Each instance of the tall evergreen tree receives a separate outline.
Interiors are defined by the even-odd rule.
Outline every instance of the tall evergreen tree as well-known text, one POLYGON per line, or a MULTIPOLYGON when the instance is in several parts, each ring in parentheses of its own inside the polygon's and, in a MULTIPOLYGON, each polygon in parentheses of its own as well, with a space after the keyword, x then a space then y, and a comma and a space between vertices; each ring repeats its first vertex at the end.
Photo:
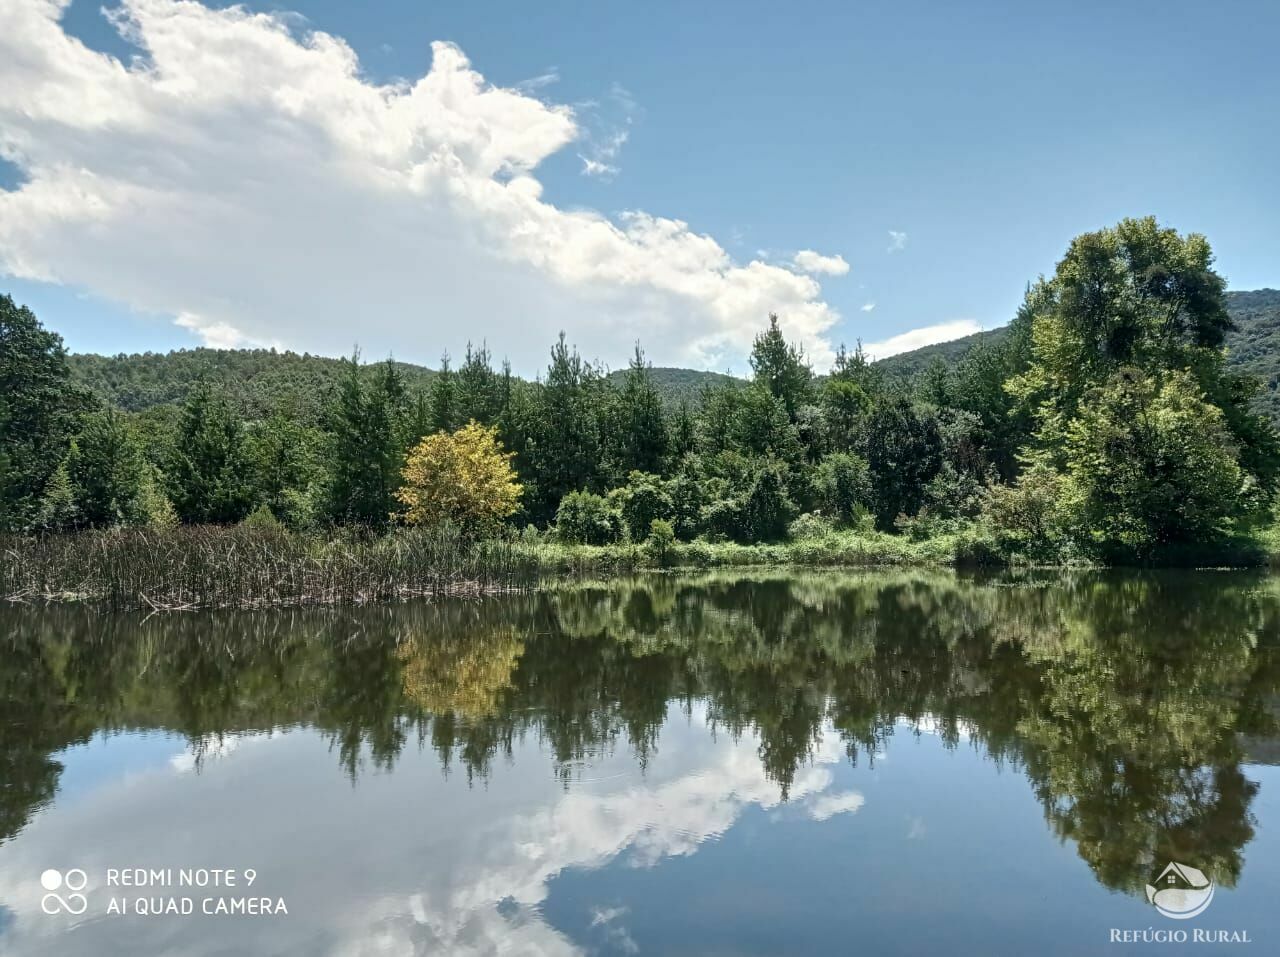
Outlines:
POLYGON ((135 523, 143 518, 140 498, 147 473, 147 466, 133 431, 121 413, 108 407, 89 414, 69 456, 67 466, 77 503, 79 522, 89 526, 104 526, 135 523))
POLYGON ((352 357, 330 414, 333 445, 327 501, 329 518, 379 528, 386 525, 397 506, 395 494, 400 484, 399 474, 405 451, 403 441, 404 387, 394 363, 389 360, 380 367, 373 383, 366 387, 362 377, 358 351, 352 357))
POLYGON ((248 463, 244 448, 243 424, 224 394, 215 390, 206 379, 201 379, 190 395, 182 411, 169 474, 173 504, 181 520, 188 523, 232 523, 243 519, 251 509, 252 499, 248 463))
POLYGON ((447 352, 442 355, 440 369, 432 381, 430 388, 431 422, 431 432, 441 431, 452 432, 459 426, 457 411, 457 385, 454 374, 450 366, 450 358, 447 352))
POLYGON ((757 336, 754 342, 750 360, 755 382, 783 402, 789 417, 794 421, 798 408, 807 400, 812 378, 812 371, 804 357, 803 350, 788 343, 779 328, 777 314, 770 314, 768 329, 757 336))
POLYGON ((487 346, 483 344, 477 349, 468 343, 464 360, 456 375, 456 396, 457 418, 459 426, 473 420, 481 424, 493 424, 500 411, 502 386, 499 376, 492 367, 491 356, 487 346))
POLYGON ((530 510, 537 521, 545 522, 551 519, 561 498, 569 492, 598 489, 601 472, 601 430, 598 416, 603 392, 602 378, 595 368, 567 345, 562 332, 552 350, 546 381, 537 392, 530 427, 528 463, 533 480, 530 510))
POLYGON ((19 529, 33 519, 55 471, 65 458, 80 415, 89 407, 86 395, 72 384, 62 337, 44 328, 30 309, 18 306, 10 296, 0 296, 0 400, 5 404, 0 419, 0 446, 5 460, 0 486, 0 528, 19 529))
POLYGON ((615 469, 617 475, 624 476, 633 471, 660 473, 670 452, 670 439, 663 402, 653 383, 651 368, 645 359, 642 349, 637 344, 618 399, 615 427, 610 438, 614 448, 615 469))

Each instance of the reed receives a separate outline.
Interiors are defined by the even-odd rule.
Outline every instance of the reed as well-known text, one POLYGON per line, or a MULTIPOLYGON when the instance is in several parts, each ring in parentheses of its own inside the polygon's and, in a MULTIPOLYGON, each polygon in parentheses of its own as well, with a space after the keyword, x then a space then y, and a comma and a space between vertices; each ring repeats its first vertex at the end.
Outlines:
POLYGON ((383 535, 343 529, 327 535, 295 533, 273 528, 196 526, 162 530, 129 528, 0 539, 0 595, 10 601, 94 601, 116 609, 243 608, 316 604, 350 605, 426 596, 477 595, 528 589, 537 584, 537 558, 503 540, 475 541, 450 528, 398 529, 383 535))

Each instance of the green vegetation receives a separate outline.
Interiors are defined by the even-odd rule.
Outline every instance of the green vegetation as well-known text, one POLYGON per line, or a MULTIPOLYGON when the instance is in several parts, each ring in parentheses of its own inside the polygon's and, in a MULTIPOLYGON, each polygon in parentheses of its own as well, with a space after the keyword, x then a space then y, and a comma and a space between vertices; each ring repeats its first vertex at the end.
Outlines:
MULTIPOLYGON (((447 526, 463 548, 480 538, 506 541, 535 566, 772 562, 1166 563, 1263 561, 1280 469, 1280 440, 1255 407, 1258 383, 1229 364, 1226 346, 1234 328, 1207 241, 1142 219, 1077 237, 1051 277, 1034 283, 1007 332, 970 350, 950 368, 936 363, 908 382, 846 349, 820 378, 771 316, 751 352, 752 379, 705 386, 694 403, 668 401, 638 345, 628 369, 612 376, 582 358, 562 334, 539 381, 525 382, 494 366, 488 347, 469 348, 456 370, 445 357, 436 375, 399 364, 286 357, 268 377, 266 353, 180 354, 173 361, 191 381, 165 383, 162 357, 143 363, 137 394, 182 395, 181 404, 118 408, 102 397, 108 363, 87 363, 100 378, 74 373, 59 339, 8 298, 0 299, 4 406, 0 408, 0 528, 18 536, 130 527, 263 525, 307 551, 351 528, 395 543, 405 525, 447 526)), ((115 588, 54 575, 31 593, 100 593, 115 588)), ((32 539, 18 538, 7 553, 20 564, 32 539)))

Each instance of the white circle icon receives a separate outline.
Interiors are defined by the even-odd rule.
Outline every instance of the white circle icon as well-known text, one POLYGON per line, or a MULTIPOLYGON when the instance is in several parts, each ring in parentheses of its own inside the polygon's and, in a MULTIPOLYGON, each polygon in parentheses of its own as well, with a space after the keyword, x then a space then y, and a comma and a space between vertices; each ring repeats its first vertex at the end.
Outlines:
POLYGON ((83 869, 73 868, 64 874, 56 869, 47 869, 40 874, 41 885, 47 892, 40 901, 43 912, 50 915, 65 912, 75 915, 83 914, 87 908, 87 897, 79 892, 87 886, 87 874, 83 869), (54 892, 64 887, 71 892, 66 897, 54 892))

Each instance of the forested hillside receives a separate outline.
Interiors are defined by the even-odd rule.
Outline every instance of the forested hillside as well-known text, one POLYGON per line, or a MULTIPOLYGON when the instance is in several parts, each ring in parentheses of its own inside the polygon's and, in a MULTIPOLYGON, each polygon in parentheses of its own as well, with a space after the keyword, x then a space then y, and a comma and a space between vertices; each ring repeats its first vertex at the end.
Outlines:
MULTIPOLYGON (((1227 363, 1233 370, 1256 376, 1262 385, 1254 406, 1276 423, 1280 423, 1280 290, 1263 289, 1252 291, 1230 291, 1225 294, 1226 308, 1236 327, 1226 334, 1227 363)), ((921 374, 938 358, 949 364, 957 361, 979 342, 995 347, 1005 338, 1008 326, 998 328, 893 356, 877 362, 876 366, 895 377, 913 378, 921 374)))
MULTIPOLYGON (((75 381, 108 403, 128 412, 140 412, 160 405, 181 405, 202 376, 225 390, 247 418, 264 418, 286 397, 295 402, 299 417, 313 422, 327 396, 341 380, 345 366, 342 360, 293 352, 258 349, 226 350, 198 348, 159 353, 105 356, 93 354, 73 354, 68 357, 75 381)), ((745 380, 721 373, 678 368, 658 367, 651 369, 652 383, 667 406, 678 406, 681 402, 696 403, 705 386, 746 385, 745 380)), ((425 367, 408 363, 395 363, 411 393, 428 385, 436 372, 425 367)), ((615 385, 623 385, 627 370, 616 370, 606 377, 615 385)), ((377 362, 364 366, 366 375, 372 375, 377 362)))

